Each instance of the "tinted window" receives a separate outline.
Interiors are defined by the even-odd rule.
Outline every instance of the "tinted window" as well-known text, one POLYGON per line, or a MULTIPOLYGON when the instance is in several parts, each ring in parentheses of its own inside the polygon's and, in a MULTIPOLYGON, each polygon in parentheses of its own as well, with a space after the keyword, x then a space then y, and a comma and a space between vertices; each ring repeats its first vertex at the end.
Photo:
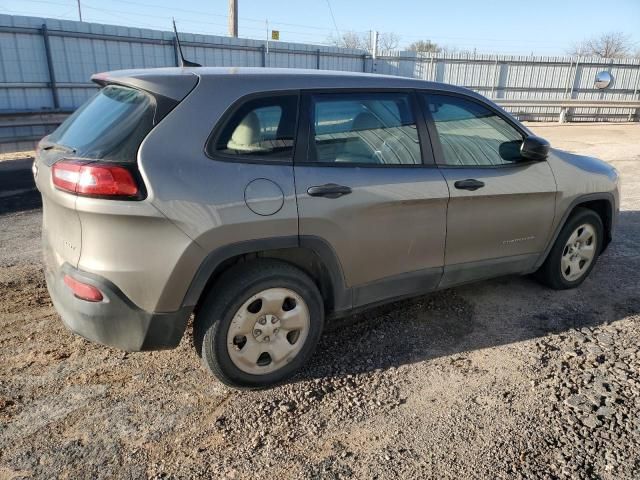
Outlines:
POLYGON ((241 156, 261 157, 277 160, 290 160, 292 157, 296 124, 297 106, 297 95, 286 95, 250 100, 235 111, 223 128, 215 143, 215 150, 226 155, 241 156))
POLYGON ((310 157, 316 161, 335 163, 392 165, 406 164, 411 165, 421 164, 420 148, 416 126, 408 94, 388 93, 364 93, 362 94, 337 94, 317 95, 313 97, 313 125, 314 129, 312 146, 315 150, 310 157))
POLYGON ((152 128, 155 106, 151 96, 141 91, 121 86, 107 86, 101 90, 74 113, 54 132, 46 140, 75 149, 75 156, 122 162, 135 162, 138 149, 142 141, 152 128))
POLYGON ((520 159, 519 150, 523 139, 521 134, 505 120, 494 112, 478 103, 458 97, 453 96, 424 94, 423 98, 435 124, 442 148, 443 158, 444 163, 448 165, 477 166, 490 166, 510 164, 520 159))

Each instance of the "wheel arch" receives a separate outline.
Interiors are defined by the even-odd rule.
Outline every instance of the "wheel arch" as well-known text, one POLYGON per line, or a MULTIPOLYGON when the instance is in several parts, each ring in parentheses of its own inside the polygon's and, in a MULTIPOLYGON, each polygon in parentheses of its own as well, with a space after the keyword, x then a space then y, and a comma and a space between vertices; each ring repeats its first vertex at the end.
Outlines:
POLYGON ((613 238, 613 230, 615 226, 615 200, 613 194, 605 192, 601 193, 587 194, 574 199, 565 211, 561 220, 558 224, 543 254, 535 265, 535 269, 539 268, 545 261, 554 245, 560 232, 567 222, 578 208, 587 208, 597 213, 603 222, 604 230, 604 240, 601 252, 605 250, 613 238))
POLYGON ((264 239, 248 240, 224 246, 209 253, 198 269, 188 289, 182 304, 197 309, 206 293, 223 273, 236 264, 259 258, 275 258, 296 266, 309 275, 317 285, 322 295, 327 313, 347 311, 351 308, 351 292, 346 286, 341 266, 333 248, 323 239, 313 236, 290 236, 264 239))
POLYGON ((591 210, 598 214, 602 221, 604 229, 603 236, 603 244, 602 251, 604 251, 612 240, 613 227, 614 209, 613 204, 607 199, 602 198, 598 199, 590 200, 581 203, 575 206, 572 212, 577 208, 586 208, 591 210))

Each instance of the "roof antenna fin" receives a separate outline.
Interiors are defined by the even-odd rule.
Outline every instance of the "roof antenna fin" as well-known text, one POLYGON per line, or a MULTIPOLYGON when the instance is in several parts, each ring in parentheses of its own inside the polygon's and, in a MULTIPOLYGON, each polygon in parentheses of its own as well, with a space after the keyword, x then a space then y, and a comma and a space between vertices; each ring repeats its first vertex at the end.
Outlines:
POLYGON ((203 65, 193 62, 189 61, 185 59, 183 54, 176 26, 175 20, 176 19, 172 18, 173 23, 173 27, 175 35, 176 43, 178 49, 179 55, 180 67, 200 67, 203 65))

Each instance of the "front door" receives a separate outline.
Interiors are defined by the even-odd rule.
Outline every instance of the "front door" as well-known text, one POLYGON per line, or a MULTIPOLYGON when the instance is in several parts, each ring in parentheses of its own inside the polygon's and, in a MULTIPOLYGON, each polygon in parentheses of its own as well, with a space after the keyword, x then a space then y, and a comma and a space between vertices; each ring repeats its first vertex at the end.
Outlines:
POLYGON ((464 96, 420 93, 430 125, 437 162, 447 182, 451 196, 448 209, 445 269, 441 287, 509 273, 519 273, 530 269, 547 244, 555 212, 556 183, 550 167, 546 161, 537 162, 525 161, 518 155, 524 133, 496 111, 476 100, 464 96))
POLYGON ((432 159, 431 151, 421 151, 420 137, 426 136, 426 128, 415 118, 419 115, 410 92, 309 93, 304 99, 302 119, 307 122, 303 156, 296 151, 295 178, 299 215, 299 231, 301 238, 312 237, 323 240, 332 247, 342 267, 345 283, 353 291, 353 305, 357 306, 429 290, 437 286, 443 269, 448 189, 442 175, 433 164, 425 165, 423 161, 432 159))

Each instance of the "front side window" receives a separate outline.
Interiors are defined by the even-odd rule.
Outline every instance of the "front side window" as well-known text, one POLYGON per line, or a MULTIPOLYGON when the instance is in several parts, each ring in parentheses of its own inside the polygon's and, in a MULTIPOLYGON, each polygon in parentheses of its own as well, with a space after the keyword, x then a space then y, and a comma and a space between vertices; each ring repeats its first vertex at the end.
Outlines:
POLYGON ((511 164, 522 159, 519 153, 523 138, 522 134, 500 116, 488 108, 476 102, 459 97, 433 94, 421 94, 425 105, 435 125, 442 149, 442 161, 445 165, 458 166, 497 166, 511 164))
POLYGON ((344 94, 320 94, 313 96, 313 127, 310 158, 321 163, 367 164, 372 165, 421 165, 420 145, 409 94, 401 93, 346 93, 344 94))
POLYGON ((297 108, 297 95, 279 95, 249 100, 238 108, 223 127, 220 134, 215 142, 213 151, 231 156, 245 156, 276 160, 292 160, 296 124, 297 108))

